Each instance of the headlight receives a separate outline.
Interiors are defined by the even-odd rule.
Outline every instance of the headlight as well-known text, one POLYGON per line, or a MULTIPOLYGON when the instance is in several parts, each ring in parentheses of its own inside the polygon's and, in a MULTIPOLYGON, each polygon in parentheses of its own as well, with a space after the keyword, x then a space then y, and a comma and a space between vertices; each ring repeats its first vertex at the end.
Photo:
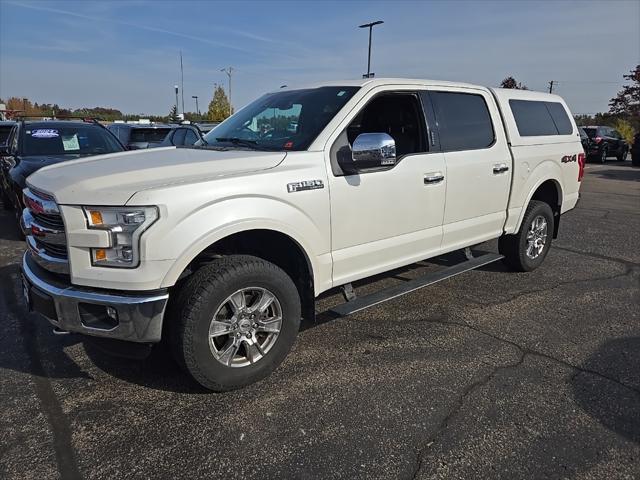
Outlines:
POLYGON ((131 268, 137 267, 139 263, 140 239, 141 234, 158 218, 158 207, 83 207, 84 212, 87 219, 89 229, 100 229, 109 231, 112 237, 111 248, 91 248, 92 264, 96 266, 131 268))

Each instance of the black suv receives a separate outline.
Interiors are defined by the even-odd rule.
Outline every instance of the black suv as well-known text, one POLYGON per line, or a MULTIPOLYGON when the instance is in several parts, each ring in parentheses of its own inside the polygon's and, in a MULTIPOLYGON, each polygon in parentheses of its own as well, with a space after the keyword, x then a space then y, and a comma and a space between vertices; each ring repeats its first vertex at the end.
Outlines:
POLYGON ((113 123, 107 127, 120 141, 126 148, 130 150, 151 148, 159 146, 163 141, 167 135, 175 126, 163 124, 149 123, 134 124, 120 123, 113 123))
POLYGON ((14 124, 5 144, 0 145, 0 191, 4 208, 8 209, 15 208, 18 218, 24 206, 22 202, 22 191, 25 187, 26 178, 35 171, 45 166, 82 157, 126 151, 121 143, 103 126, 94 119, 83 120, 19 121, 14 124))
POLYGON ((625 161, 628 153, 629 147, 618 131, 613 128, 606 126, 584 126, 583 129, 590 139, 589 149, 586 153, 588 158, 597 160, 604 163, 608 157, 615 156, 618 161, 625 161))
POLYGON ((182 125, 176 126, 168 133, 164 139, 158 146, 162 147, 171 146, 189 146, 193 145, 198 141, 202 139, 203 135, 199 127, 194 124, 180 124, 182 125))

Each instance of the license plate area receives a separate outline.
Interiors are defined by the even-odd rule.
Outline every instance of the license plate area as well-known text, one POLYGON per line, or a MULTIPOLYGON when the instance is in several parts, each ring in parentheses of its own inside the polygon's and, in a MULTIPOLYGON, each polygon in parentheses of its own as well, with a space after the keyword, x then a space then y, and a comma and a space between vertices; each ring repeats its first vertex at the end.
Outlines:
POLYGON ((49 295, 35 287, 30 285, 27 280, 23 280, 23 294, 25 297, 29 311, 33 311, 42 315, 53 321, 58 322, 57 312, 53 298, 49 295))

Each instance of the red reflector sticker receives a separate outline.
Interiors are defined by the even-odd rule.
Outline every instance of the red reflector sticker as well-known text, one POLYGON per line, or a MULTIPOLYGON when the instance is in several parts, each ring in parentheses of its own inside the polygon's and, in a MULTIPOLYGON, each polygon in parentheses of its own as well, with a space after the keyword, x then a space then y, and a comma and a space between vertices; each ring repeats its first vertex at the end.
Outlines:
POLYGON ((288 149, 293 148, 293 143, 292 141, 288 141, 283 145, 283 149, 284 148, 288 149))

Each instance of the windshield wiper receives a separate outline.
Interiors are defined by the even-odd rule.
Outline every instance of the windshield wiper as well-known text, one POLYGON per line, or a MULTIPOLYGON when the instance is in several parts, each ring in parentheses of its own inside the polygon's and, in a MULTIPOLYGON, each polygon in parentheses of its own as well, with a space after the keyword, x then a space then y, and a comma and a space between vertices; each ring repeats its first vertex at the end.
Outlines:
POLYGON ((248 146, 252 148, 258 147, 258 142, 254 140, 247 139, 243 139, 238 137, 216 137, 217 141, 225 142, 229 142, 235 145, 239 145, 248 146))
POLYGON ((216 137, 216 140, 222 142, 228 142, 234 145, 239 145, 247 147, 253 149, 258 150, 277 151, 281 151, 281 149, 274 146, 261 144, 254 140, 240 138, 238 137, 216 137))

